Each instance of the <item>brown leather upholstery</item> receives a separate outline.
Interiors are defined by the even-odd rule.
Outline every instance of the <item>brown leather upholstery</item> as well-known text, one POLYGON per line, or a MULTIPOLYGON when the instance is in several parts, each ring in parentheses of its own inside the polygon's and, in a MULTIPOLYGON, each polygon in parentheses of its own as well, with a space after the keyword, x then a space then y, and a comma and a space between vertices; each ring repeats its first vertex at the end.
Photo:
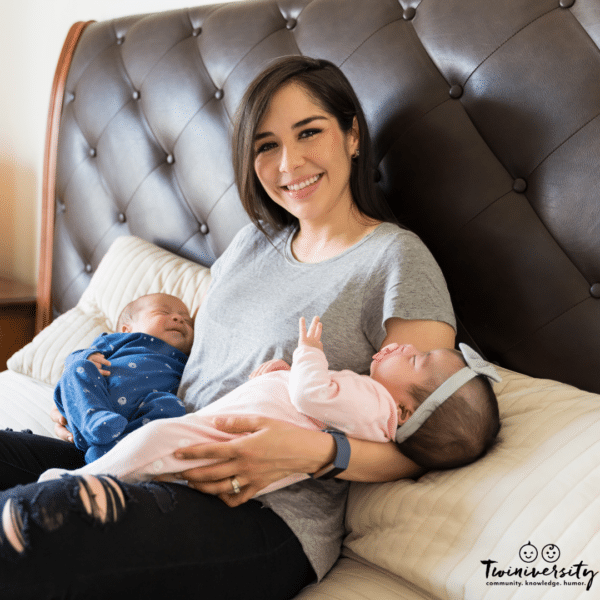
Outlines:
POLYGON ((283 54, 300 53, 326 58, 341 66, 362 100, 374 139, 381 188, 403 223, 421 235, 443 267, 462 326, 461 339, 472 339, 489 358, 523 373, 559 379, 600 393, 600 314, 600 0, 255 0, 119 19, 88 25, 78 46, 67 78, 58 154, 53 295, 55 310, 61 313, 75 304, 106 249, 118 235, 133 234, 209 266, 247 220, 239 205, 230 165, 229 133, 232 116, 247 84, 270 60, 283 54))

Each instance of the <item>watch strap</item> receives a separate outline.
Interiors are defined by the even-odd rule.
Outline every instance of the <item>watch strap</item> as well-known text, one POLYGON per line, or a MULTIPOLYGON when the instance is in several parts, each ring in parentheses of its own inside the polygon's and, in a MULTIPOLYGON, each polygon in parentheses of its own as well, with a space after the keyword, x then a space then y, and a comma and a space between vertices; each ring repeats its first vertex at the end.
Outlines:
POLYGON ((324 429, 323 432, 328 433, 333 436, 336 446, 336 455, 333 462, 314 473, 310 476, 315 479, 331 479, 348 468, 351 452, 350 444, 345 434, 340 431, 332 429, 324 429))

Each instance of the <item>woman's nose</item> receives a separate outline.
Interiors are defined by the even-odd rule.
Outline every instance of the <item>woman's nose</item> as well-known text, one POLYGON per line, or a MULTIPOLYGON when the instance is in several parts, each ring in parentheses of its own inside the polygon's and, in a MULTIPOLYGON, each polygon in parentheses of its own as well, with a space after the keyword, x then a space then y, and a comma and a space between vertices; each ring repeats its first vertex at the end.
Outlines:
POLYGON ((295 145, 285 145, 282 147, 281 158, 279 168, 280 172, 285 173, 291 173, 303 163, 303 158, 301 153, 295 145))

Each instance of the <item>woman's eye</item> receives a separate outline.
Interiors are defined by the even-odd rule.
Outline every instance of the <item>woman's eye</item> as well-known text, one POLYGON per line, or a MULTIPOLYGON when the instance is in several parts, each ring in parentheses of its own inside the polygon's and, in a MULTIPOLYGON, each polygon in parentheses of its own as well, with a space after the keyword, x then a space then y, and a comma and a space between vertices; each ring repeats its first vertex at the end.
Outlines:
POLYGON ((255 151, 257 155, 268 151, 276 147, 276 143, 274 142, 268 142, 258 146, 255 151))
POLYGON ((300 138, 303 139, 310 138, 321 132, 321 131, 322 130, 313 128, 314 129, 310 129, 304 130, 300 133, 300 138))

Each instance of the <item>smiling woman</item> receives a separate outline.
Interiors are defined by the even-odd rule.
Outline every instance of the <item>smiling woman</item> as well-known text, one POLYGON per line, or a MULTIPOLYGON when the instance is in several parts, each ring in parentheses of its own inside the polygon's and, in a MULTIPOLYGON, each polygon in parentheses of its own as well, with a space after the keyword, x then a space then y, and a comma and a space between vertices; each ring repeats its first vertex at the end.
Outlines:
MULTIPOLYGON (((357 97, 340 69, 328 62, 297 56, 275 62, 251 84, 238 113, 232 144, 236 179, 243 205, 253 222, 243 227, 211 268, 212 283, 195 319, 196 337, 177 392, 189 412, 207 407, 244 383, 259 365, 277 358, 290 364, 298 341, 298 323, 301 316, 320 315, 327 332, 324 348, 332 370, 368 373, 372 356, 386 344, 412 344, 421 351, 453 347, 455 321, 445 280, 431 253, 416 235, 397 226, 384 199, 374 189, 369 131, 357 97)), ((71 510, 68 526, 54 531, 51 543, 43 533, 29 534, 27 544, 38 551, 19 557, 19 569, 3 569, 0 545, 0 584, 18 589, 27 572, 45 573, 43 583, 62 594, 61 582, 56 582, 56 564, 82 563, 81 594, 141 591, 139 579, 130 575, 142 559, 147 589, 151 591, 167 577, 178 582, 177 594, 195 594, 201 584, 204 598, 289 599, 305 584, 323 577, 337 559, 341 545, 348 481, 389 481, 417 475, 421 468, 401 453, 393 443, 351 439, 342 444, 327 430, 309 430, 271 417, 236 415, 216 424, 220 433, 237 435, 227 441, 183 447, 178 453, 190 466, 177 475, 189 483, 188 487, 168 482, 118 483, 128 506, 100 539, 89 536, 90 520, 71 510), (303 474, 305 479, 291 486, 253 497, 291 474, 303 474), (105 578, 104 565, 97 555, 110 558, 112 578, 105 578), (50 551, 64 546, 62 538, 73 540, 74 551, 50 551), (43 566, 34 565, 29 556, 45 557, 43 566), (221 500, 235 510, 223 513, 221 500), (160 516, 156 516, 157 498, 161 499, 160 516), (193 466, 206 459, 212 464, 193 466)), ((7 514, 26 523, 41 491, 51 500, 67 493, 70 499, 82 483, 68 477, 7 491, 0 499, 12 498, 7 514)), ((71 445, 66 443, 50 455, 33 435, 0 433, 0 467, 3 442, 9 454, 16 445, 40 461, 28 467, 22 481, 30 481, 49 468, 65 468, 71 445)))

